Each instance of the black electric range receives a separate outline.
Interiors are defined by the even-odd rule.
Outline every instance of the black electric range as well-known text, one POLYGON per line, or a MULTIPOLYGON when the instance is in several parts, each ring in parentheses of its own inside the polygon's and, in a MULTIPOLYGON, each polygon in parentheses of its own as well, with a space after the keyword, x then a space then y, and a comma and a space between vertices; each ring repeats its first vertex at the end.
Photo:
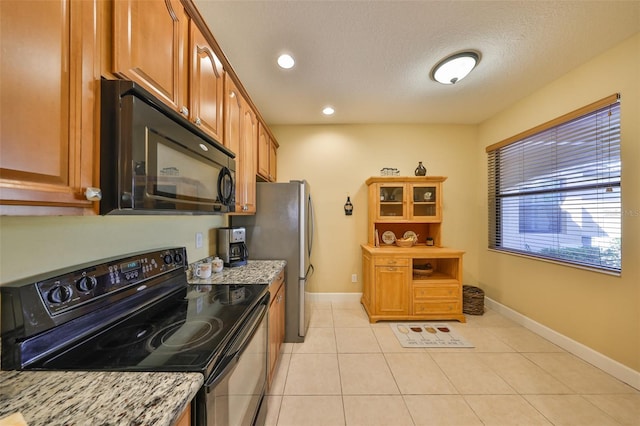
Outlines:
POLYGON ((185 272, 187 261, 185 248, 171 248, 99 261, 0 286, 2 306, 2 370, 175 371, 202 372, 207 378, 224 354, 224 350, 261 300, 268 296, 267 285, 218 284, 214 285, 188 285, 185 272))

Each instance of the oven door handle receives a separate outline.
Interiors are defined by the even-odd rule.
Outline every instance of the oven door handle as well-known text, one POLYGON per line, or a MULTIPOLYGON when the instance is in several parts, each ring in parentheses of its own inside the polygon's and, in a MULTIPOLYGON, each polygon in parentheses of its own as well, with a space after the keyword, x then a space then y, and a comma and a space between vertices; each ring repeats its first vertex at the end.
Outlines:
POLYGON ((248 325, 245 325, 240 332, 240 336, 234 342, 218 368, 214 370, 210 377, 210 381, 204 384, 208 392, 213 388, 234 368, 243 352, 249 344, 256 332, 259 324, 266 314, 267 308, 265 304, 261 304, 260 306, 248 321, 248 325))

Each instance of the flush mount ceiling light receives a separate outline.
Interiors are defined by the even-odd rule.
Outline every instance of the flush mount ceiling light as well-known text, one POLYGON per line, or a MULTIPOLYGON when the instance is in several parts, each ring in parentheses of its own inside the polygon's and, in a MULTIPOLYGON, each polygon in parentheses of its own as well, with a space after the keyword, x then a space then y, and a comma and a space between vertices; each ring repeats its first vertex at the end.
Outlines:
POLYGON ((280 67, 284 69, 288 69, 292 68, 295 64, 295 60, 294 59, 291 55, 287 54, 283 54, 278 57, 277 62, 280 67))
POLYGON ((440 83, 449 85, 457 83, 469 74, 477 64, 479 62, 480 56, 478 52, 474 51, 466 51, 454 54, 440 61, 431 71, 431 78, 440 83))
POLYGON ((329 116, 333 115, 335 111, 333 107, 329 106, 325 106, 327 107, 323 108, 322 113, 327 116, 329 116))

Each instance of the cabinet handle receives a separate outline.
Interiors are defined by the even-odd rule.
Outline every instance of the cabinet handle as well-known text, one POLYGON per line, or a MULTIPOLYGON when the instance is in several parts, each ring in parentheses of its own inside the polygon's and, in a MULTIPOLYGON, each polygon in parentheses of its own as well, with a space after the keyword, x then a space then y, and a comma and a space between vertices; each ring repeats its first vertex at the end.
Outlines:
POLYGON ((200 118, 198 118, 200 117, 196 118, 195 123, 197 126, 201 126, 202 123, 200 118))
POLYGON ((242 206, 242 210, 244 211, 248 211, 248 204, 247 206, 246 204, 242 206))
POLYGON ((390 271, 395 271, 398 269, 395 267, 388 267, 387 270, 390 271))
POLYGON ((87 200, 92 201, 100 201, 102 197, 102 193, 100 188, 92 187, 87 187, 84 194, 87 200))
POLYGON ((185 116, 187 116, 189 115, 189 111, 187 107, 186 106, 182 106, 180 109, 180 113, 185 116))

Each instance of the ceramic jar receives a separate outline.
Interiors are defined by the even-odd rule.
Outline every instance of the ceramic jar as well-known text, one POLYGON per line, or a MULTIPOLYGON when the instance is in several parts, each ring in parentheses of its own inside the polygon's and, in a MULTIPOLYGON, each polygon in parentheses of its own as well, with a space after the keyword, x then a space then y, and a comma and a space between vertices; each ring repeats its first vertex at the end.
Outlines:
POLYGON ((216 273, 222 272, 224 264, 223 260, 216 256, 212 261, 211 263, 212 265, 212 271, 216 273))

